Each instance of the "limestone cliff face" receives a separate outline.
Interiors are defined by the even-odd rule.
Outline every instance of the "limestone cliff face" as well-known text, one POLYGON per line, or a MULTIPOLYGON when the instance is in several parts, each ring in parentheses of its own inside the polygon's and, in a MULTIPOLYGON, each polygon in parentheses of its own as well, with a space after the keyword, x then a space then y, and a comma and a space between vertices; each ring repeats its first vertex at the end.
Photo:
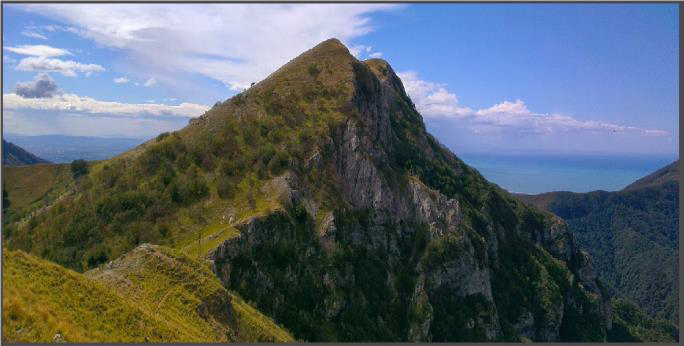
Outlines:
MULTIPOLYGON (((332 51, 342 56, 332 61, 347 73, 343 81, 350 89, 347 99, 338 106, 343 119, 330 125, 329 132, 307 161, 296 165, 283 176, 273 179, 284 209, 250 219, 237 226, 241 236, 226 241, 210 254, 216 272, 226 287, 236 290, 295 333, 298 338, 313 340, 388 341, 530 340, 541 341, 578 340, 602 341, 610 324, 607 300, 587 258, 560 221, 517 202, 466 165, 427 134, 421 118, 389 64, 381 60, 356 61, 337 40, 329 40, 289 63, 283 68, 314 63, 311 56, 330 56, 332 51), (312 182, 312 172, 324 174, 335 193, 322 194, 319 182, 312 182)), ((263 83, 277 83, 278 71, 263 83)), ((296 89, 283 89, 282 93, 296 93, 296 89)))

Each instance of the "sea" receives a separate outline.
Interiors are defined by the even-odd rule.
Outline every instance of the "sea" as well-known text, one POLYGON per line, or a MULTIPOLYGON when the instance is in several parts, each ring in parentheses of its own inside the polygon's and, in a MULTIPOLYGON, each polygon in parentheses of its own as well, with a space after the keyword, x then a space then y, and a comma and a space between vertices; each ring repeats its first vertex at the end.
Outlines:
POLYGON ((635 181, 677 160, 677 156, 671 155, 651 156, 641 155, 572 155, 568 154, 550 155, 512 154, 508 155, 494 154, 459 154, 458 156, 467 164, 476 169, 488 180, 511 192, 527 194, 535 194, 554 191, 586 192, 598 190, 611 191, 620 190, 635 181))

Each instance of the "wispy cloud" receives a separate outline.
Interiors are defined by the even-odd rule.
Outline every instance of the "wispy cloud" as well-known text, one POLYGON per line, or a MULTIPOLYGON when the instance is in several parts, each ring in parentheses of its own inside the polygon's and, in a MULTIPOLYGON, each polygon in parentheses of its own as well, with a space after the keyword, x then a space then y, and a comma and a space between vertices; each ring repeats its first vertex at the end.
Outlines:
POLYGON ((128 78, 124 77, 113 78, 113 82, 117 84, 124 84, 129 82, 130 80, 128 78))
POLYGON ((579 120, 571 116, 560 114, 534 112, 528 109, 527 105, 519 99, 513 102, 505 101, 488 108, 475 111, 460 104, 456 94, 449 92, 444 84, 438 84, 420 79, 415 72, 397 73, 402 80, 407 92, 422 115, 429 118, 446 118, 462 120, 474 133, 489 133, 502 132, 524 134, 550 134, 568 132, 632 133, 644 136, 669 136, 670 132, 654 129, 645 129, 633 126, 620 125, 601 121, 587 120, 579 120))
POLYGON ((24 71, 58 72, 65 76, 73 77, 77 76, 77 72, 85 73, 87 75, 97 72, 102 72, 106 70, 99 64, 84 64, 76 61, 56 59, 55 57, 70 55, 74 55, 69 50, 45 45, 21 45, 23 46, 9 47, 5 46, 4 49, 17 54, 26 55, 30 57, 23 58, 16 67, 17 70, 24 71))
POLYGON ((183 4, 102 4, 95 6, 88 4, 29 4, 19 7, 68 23, 75 33, 92 40, 103 46, 119 49, 131 55, 132 68, 138 71, 154 72, 160 84, 173 84, 193 74, 199 74, 219 81, 236 91, 246 87, 252 82, 262 79, 295 56, 327 38, 337 37, 349 46, 352 41, 373 30, 369 14, 401 7, 391 4, 211 4, 200 7, 183 4), (163 58, 164 64, 158 64, 163 58))
POLYGON ((15 93, 3 94, 4 101, 3 109, 43 110, 58 111, 87 114, 108 114, 116 116, 136 117, 139 116, 165 116, 188 117, 196 117, 201 115, 210 108, 205 105, 190 103, 182 103, 178 105, 169 105, 153 103, 147 103, 141 104, 106 101, 102 101, 87 97, 71 94, 63 94, 55 95, 50 98, 39 98, 41 99, 23 97, 15 93))
POLYGON ((4 46, 3 48, 9 51, 17 54, 34 56, 41 57, 54 57, 68 55, 74 55, 66 49, 57 48, 45 45, 20 45, 22 46, 10 47, 4 46))
POLYGON ((149 79, 144 83, 145 88, 146 87, 151 87, 157 84, 157 82, 156 78, 153 77, 149 79))
POLYGON ((65 76, 72 77, 77 76, 77 72, 85 73, 87 76, 95 72, 101 72, 105 71, 105 68, 97 64, 84 64, 74 61, 69 60, 53 59, 47 58, 43 56, 37 56, 35 57, 30 57, 22 59, 16 67, 17 70, 26 71, 58 72, 65 76))
POLYGON ((43 34, 33 30, 28 30, 28 29, 21 32, 22 35, 31 38, 35 38, 45 40, 49 39, 43 34))

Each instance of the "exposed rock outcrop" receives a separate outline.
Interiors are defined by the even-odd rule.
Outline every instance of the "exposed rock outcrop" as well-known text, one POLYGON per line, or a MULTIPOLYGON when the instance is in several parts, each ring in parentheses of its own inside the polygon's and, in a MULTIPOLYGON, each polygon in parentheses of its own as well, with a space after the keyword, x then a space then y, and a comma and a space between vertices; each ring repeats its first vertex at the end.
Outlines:
MULTIPOLYGON (((438 144, 426 133, 420 117, 390 66, 382 60, 357 61, 346 54, 337 63, 350 65, 351 74, 343 79, 353 81, 352 96, 340 105, 345 119, 330 127, 330 134, 303 164, 268 185, 286 209, 236 225, 241 235, 223 243, 211 254, 218 275, 226 286, 238 290, 304 339, 445 341, 450 340, 602 340, 611 324, 607 298, 593 272, 590 264, 562 223, 514 201, 438 144), (324 172, 336 182, 338 200, 321 200, 316 186, 305 183, 312 170, 324 172), (321 319, 315 327, 307 326, 288 311, 296 307, 310 311, 306 318, 321 319), (577 325, 580 317, 593 326, 577 325), (360 325, 375 330, 361 332, 360 325), (575 329, 586 328, 580 336, 575 329)), ((311 64, 308 57, 332 55, 320 50, 333 49, 338 55, 343 46, 337 41, 327 41, 282 68, 311 64)), ((278 79, 278 71, 268 78, 278 79)))

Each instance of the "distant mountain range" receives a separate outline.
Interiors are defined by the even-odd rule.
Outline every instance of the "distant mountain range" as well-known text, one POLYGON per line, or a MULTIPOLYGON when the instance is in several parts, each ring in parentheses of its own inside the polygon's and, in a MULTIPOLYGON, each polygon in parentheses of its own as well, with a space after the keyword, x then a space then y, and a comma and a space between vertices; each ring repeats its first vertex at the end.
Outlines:
POLYGON ((521 200, 552 212, 565 220, 570 231, 575 235, 581 247, 589 252, 599 275, 621 296, 633 301, 650 315, 678 324, 678 300, 678 233, 679 227, 678 160, 653 173, 636 181, 620 191, 613 192, 597 191, 587 193, 553 192, 536 195, 515 195, 521 200))
POLYGON ((4 138, 9 141, 13 142, 38 156, 55 163, 68 163, 78 159, 93 160, 102 160, 110 158, 131 149, 145 141, 147 139, 131 138, 110 138, 79 136, 51 135, 29 136, 5 133, 4 138))
POLYGON ((2 142, 2 165, 28 165, 42 163, 49 163, 49 161, 43 159, 27 151, 21 147, 12 143, 8 142, 3 139, 2 142))

